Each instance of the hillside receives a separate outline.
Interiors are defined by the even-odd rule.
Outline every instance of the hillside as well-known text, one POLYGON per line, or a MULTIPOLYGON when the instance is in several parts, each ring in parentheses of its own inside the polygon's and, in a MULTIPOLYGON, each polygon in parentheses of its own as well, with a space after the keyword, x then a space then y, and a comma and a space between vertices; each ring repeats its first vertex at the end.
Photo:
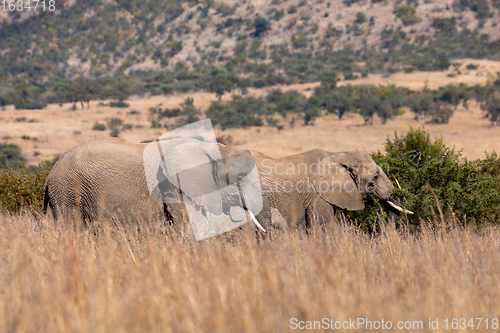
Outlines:
POLYGON ((233 84, 243 88, 319 81, 324 69, 335 70, 344 77, 363 76, 372 73, 388 74, 400 71, 423 71, 448 69, 452 58, 477 58, 500 59, 500 32, 498 28, 500 0, 394 1, 384 0, 306 1, 302 0, 242 1, 145 1, 119 0, 115 1, 57 1, 54 9, 36 12, 0 10, 0 104, 21 104, 21 108, 42 108, 45 104, 71 101, 73 97, 67 92, 70 81, 81 75, 97 79, 103 88, 92 94, 94 98, 119 98, 117 90, 126 95, 147 93, 153 95, 209 89, 213 76, 221 72, 216 68, 223 67, 233 84))
MULTIPOLYGON (((20 52, 28 52, 28 58, 23 59, 31 69, 52 72, 111 75, 119 71, 127 73, 134 70, 173 68, 178 61, 186 62, 190 67, 212 64, 223 64, 233 56, 242 55, 258 60, 272 61, 275 54, 300 53, 348 50, 369 54, 407 47, 436 47, 435 41, 467 33, 489 42, 498 41, 500 31, 495 24, 500 20, 499 1, 474 0, 466 1, 408 1, 408 6, 401 1, 353 0, 340 2, 292 0, 206 1, 57 1, 55 10, 32 14, 24 11, 17 16, 5 11, 0 13, 5 19, 1 29, 1 47, 5 66, 20 52), (256 26, 256 17, 266 18, 264 27, 256 26)), ((482 50, 457 49, 450 55, 456 57, 459 52, 481 52, 482 50)), ((16 74, 7 67, 4 71, 16 74)))

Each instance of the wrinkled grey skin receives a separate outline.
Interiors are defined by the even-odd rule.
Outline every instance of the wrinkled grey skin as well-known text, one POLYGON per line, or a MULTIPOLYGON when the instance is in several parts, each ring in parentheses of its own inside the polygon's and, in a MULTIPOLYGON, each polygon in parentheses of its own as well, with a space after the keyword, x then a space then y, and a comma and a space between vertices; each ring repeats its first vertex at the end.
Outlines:
MULTIPOLYGON (((44 211, 47 212, 49 206, 55 219, 76 220, 88 223, 100 218, 118 217, 122 220, 155 219, 159 217, 163 220, 180 220, 184 218, 180 204, 166 204, 151 199, 146 179, 143 161, 143 154, 146 144, 133 144, 117 138, 95 139, 82 144, 65 153, 54 166, 48 176, 44 188, 44 211)), ((235 149, 219 145, 222 157, 231 161, 232 165, 209 158, 210 162, 202 165, 195 172, 210 176, 195 181, 197 193, 207 194, 215 188, 222 188, 227 185, 228 179, 231 184, 237 184, 241 194, 260 192, 255 189, 255 180, 245 178, 255 165, 249 151, 241 149, 235 149)), ((214 204, 221 211, 233 204, 234 198, 228 194, 214 204)), ((176 190, 167 181, 159 185, 161 195, 169 196, 168 191, 176 190)), ((193 139, 186 139, 186 144, 192 144, 193 139)), ((191 199, 184 195, 184 202, 191 199)), ((203 148, 204 142, 197 141, 203 148)), ((180 158, 187 158, 186 152, 180 158)), ((177 147, 182 151, 182 143, 177 147)))
POLYGON ((364 202, 370 193, 385 201, 400 202, 392 194, 393 185, 383 171, 366 152, 350 152, 334 153, 319 149, 276 159, 269 157, 257 152, 253 152, 260 174, 264 201, 264 209, 256 218, 268 227, 283 229, 291 227, 308 228, 314 223, 324 224, 335 220, 334 212, 338 209, 353 211, 362 210, 365 206, 364 202))

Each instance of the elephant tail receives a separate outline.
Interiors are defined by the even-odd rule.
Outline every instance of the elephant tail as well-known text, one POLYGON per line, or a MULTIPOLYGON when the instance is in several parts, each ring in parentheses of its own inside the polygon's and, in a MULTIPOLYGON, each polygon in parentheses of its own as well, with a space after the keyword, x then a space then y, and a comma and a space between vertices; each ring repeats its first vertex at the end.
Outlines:
POLYGON ((43 193, 43 204, 42 211, 45 216, 47 214, 47 210, 50 202, 48 186, 47 182, 44 186, 43 193))

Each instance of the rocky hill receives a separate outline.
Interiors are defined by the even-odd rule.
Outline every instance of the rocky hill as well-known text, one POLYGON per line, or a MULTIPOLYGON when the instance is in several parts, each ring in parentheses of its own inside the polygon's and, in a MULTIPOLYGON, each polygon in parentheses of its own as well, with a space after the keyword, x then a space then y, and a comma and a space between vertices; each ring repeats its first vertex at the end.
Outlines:
MULTIPOLYGON (((500 4, 499 0, 447 0, 443 1, 421 0, 405 1, 357 0, 331 1, 323 0, 307 1, 303 0, 191 1, 158 1, 109 0, 105 1, 55 1, 55 10, 29 12, 26 8, 19 12, 0 11, 3 22, 0 30, 1 74, 14 76, 25 73, 35 77, 41 74, 106 76, 138 70, 173 69, 180 60, 193 69, 211 65, 224 65, 229 61, 242 62, 242 57, 258 62, 278 62, 289 58, 316 57, 320 54, 342 51, 350 58, 352 52, 361 60, 369 60, 372 54, 416 52, 425 53, 421 48, 439 48, 435 41, 447 40, 450 56, 498 57, 500 4), (476 43, 476 48, 461 48, 456 37, 466 35, 468 43, 476 43)), ((395 58, 393 54, 385 56, 392 61, 381 68, 373 63, 369 71, 385 69, 397 70, 398 65, 412 66, 411 62, 395 58)), ((425 58, 420 69, 425 69, 425 58)))
POLYGON ((171 0, 167 1, 105 0, 95 1, 49 0, 35 10, 31 2, 25 1, 22 8, 7 0, 0 10, 0 105, 14 104, 18 108, 41 109, 47 104, 112 98, 120 103, 130 95, 156 95, 205 89, 221 94, 237 87, 243 92, 249 87, 261 88, 267 86, 333 80, 337 77, 350 79, 374 73, 389 74, 399 72, 448 70, 456 58, 473 58, 500 59, 500 31, 498 27, 500 0, 448 0, 442 1, 420 0, 395 1, 381 0, 307 1, 303 0, 191 1, 171 0))

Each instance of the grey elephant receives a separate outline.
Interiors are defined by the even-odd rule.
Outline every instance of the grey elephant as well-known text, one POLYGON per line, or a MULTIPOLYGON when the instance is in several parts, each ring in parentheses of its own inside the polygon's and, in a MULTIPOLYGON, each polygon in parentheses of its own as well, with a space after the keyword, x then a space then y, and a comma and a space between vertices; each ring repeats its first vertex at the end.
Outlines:
POLYGON ((367 152, 349 152, 333 153, 320 149, 316 149, 302 153, 281 158, 272 158, 257 152, 253 152, 260 174, 264 199, 264 209, 257 217, 260 222, 266 221, 265 228, 272 227, 279 229, 294 227, 306 228, 315 223, 325 224, 335 219, 335 210, 339 209, 353 211, 365 209, 365 201, 369 194, 373 194, 384 202, 390 210, 411 214, 411 211, 405 210, 398 205, 399 201, 392 193, 393 185, 387 176, 367 152))
POLYGON ((187 204, 198 213, 206 217, 229 216, 231 223, 245 223, 247 216, 260 227, 254 216, 261 210, 262 206, 255 198, 260 196, 260 183, 254 159, 248 150, 231 148, 221 145, 215 145, 189 138, 182 138, 171 140, 163 146, 163 164, 148 164, 151 148, 157 144, 133 144, 117 138, 95 139, 77 146, 63 155, 50 171, 44 186, 44 212, 50 207, 55 219, 79 220, 87 224, 97 219, 117 217, 124 220, 143 219, 182 220, 180 205, 187 204), (187 167, 181 167, 190 161, 196 163, 187 167), (152 185, 150 179, 155 179, 152 185))

